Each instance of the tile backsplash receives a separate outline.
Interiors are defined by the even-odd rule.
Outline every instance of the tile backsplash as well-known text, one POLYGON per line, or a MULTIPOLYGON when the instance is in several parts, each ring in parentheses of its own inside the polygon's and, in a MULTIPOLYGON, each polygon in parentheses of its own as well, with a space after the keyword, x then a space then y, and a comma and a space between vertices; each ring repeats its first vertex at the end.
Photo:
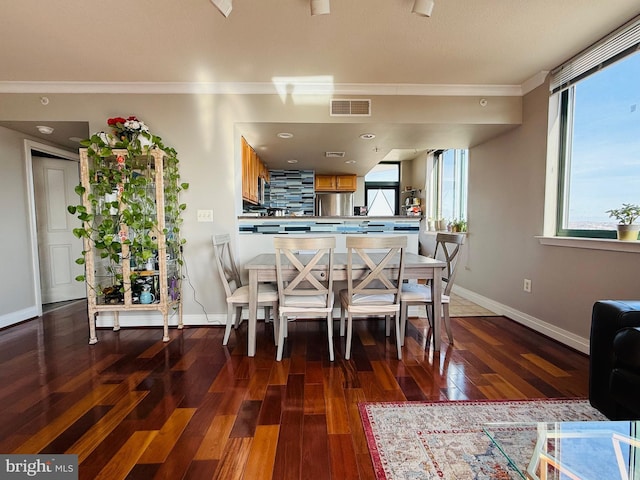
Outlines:
POLYGON ((268 189, 268 194, 269 201, 267 206, 273 208, 284 208, 288 209, 290 214, 301 212, 305 215, 314 215, 314 170, 270 170, 270 183, 268 189))

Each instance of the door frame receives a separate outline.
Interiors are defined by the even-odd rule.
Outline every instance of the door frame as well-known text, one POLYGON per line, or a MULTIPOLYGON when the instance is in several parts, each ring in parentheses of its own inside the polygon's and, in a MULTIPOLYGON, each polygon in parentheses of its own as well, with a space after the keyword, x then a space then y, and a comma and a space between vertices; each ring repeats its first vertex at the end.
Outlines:
POLYGON ((79 154, 70 152, 57 147, 25 139, 24 142, 24 153, 27 188, 30 238, 32 262, 32 272, 34 289, 33 296, 37 312, 37 316, 42 316, 42 301, 40 275, 40 262, 38 248, 38 235, 36 219, 36 209, 35 194, 33 172, 33 160, 32 151, 53 155, 61 158, 79 163, 79 154))

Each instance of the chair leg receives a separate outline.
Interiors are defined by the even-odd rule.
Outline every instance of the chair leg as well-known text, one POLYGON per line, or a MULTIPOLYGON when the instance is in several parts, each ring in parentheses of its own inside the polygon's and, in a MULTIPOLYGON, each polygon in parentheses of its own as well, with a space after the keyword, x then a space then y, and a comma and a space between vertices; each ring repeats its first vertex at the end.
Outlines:
POLYGON ((340 327, 340 336, 343 337, 344 337, 345 333, 345 311, 344 307, 341 307, 340 327))
POLYGON ((333 318, 332 313, 328 313, 327 317, 328 337, 330 361, 334 361, 334 356, 333 333, 333 318))
POLYGON ((433 305, 432 303, 429 303, 425 304, 426 315, 430 326, 433 327, 433 315, 432 308, 433 310, 433 305))
POLYGON ((269 323, 270 317, 270 307, 266 305, 264 307, 264 320, 265 324, 269 323))
POLYGON ((240 324, 242 321, 242 308, 241 306, 237 306, 236 309, 236 316, 234 325, 234 329, 237 329, 240 324))
POLYGON ((391 328, 390 315, 386 315, 385 318, 385 333, 386 337, 389 337, 391 328))
POLYGON ((279 339, 277 343, 277 353, 276 360, 281 361, 282 359, 284 343, 284 333, 286 328, 286 324, 288 320, 285 315, 279 315, 278 320, 277 320, 280 324, 278 328, 279 334, 279 339))
POLYGON ((400 320, 400 333, 399 333, 401 341, 401 345, 404 346, 405 340, 406 331, 406 327, 408 312, 408 304, 405 303, 401 303, 400 320))
POLYGON ((402 336, 401 317, 400 312, 397 312, 395 315, 396 340, 398 360, 402 360, 402 346, 404 342, 403 335, 402 336))
POLYGON ((448 339, 450 344, 453 344, 454 342, 450 324, 449 305, 448 303, 445 303, 441 306, 443 306, 443 315, 444 323, 448 339))
POLYGON ((352 316, 351 312, 347 312, 347 333, 346 344, 345 359, 348 360, 350 359, 351 350, 352 332, 352 316))
POLYGON ((279 335, 279 323, 277 318, 278 314, 278 303, 274 302, 272 306, 273 322, 272 320, 274 332, 274 341, 275 345, 278 345, 279 335))
POLYGON ((227 313, 227 319, 223 341, 223 345, 227 346, 229 338, 230 337, 231 329, 234 324, 233 314, 234 308, 233 304, 228 304, 227 313))

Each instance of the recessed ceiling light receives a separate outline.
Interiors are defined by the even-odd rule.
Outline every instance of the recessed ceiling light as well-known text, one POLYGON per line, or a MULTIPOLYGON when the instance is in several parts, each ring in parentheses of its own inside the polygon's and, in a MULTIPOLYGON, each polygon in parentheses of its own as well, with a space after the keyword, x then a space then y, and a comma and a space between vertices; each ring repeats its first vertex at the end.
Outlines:
POLYGON ((298 160, 294 159, 289 159, 291 160, 287 160, 287 163, 293 164, 298 163, 298 160))
POLYGON ((375 134, 371 133, 364 133, 360 135, 360 138, 363 139, 368 140, 373 139, 377 136, 375 134))
POLYGON ((347 164, 355 164, 356 162, 356 160, 348 160, 343 163, 347 164))
POLYGON ((293 134, 288 132, 280 132, 282 133, 278 133, 277 135, 279 138, 288 139, 293 137, 293 134))
POLYGON ((37 130, 42 134, 48 135, 53 133, 54 129, 53 128, 48 126, 40 125, 41 126, 36 126, 37 130))

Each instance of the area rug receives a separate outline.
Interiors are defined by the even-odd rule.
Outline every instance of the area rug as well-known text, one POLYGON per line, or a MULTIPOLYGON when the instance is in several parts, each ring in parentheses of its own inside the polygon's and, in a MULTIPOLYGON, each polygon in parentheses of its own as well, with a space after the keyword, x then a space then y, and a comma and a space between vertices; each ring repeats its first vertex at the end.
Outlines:
POLYGON ((501 480, 521 478, 482 429, 483 425, 493 422, 582 421, 607 419, 590 405, 586 399, 558 400, 482 401, 375 403, 359 403, 360 413, 377 480, 425 480, 436 479, 459 480, 501 480))

